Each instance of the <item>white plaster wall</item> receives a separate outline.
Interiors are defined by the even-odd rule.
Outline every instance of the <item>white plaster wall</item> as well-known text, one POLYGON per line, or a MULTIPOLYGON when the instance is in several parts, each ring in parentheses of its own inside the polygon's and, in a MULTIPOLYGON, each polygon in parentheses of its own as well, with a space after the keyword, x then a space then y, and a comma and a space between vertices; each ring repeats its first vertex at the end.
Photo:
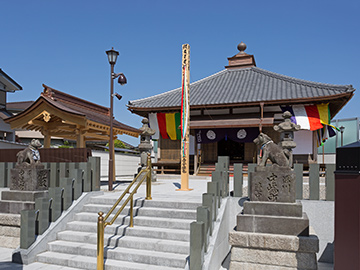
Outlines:
POLYGON ((312 131, 308 130, 302 130, 294 132, 294 141, 295 141, 297 145, 296 148, 293 149, 293 154, 312 154, 313 149, 312 136, 312 131))
MULTIPOLYGON (((121 153, 115 153, 115 163, 116 177, 131 176, 132 178, 136 172, 137 174, 137 169, 139 166, 140 160, 140 156, 121 153)), ((101 170, 100 174, 101 178, 107 178, 108 176, 109 152, 92 150, 92 156, 100 157, 101 159, 101 170)))
POLYGON ((318 154, 317 157, 317 162, 320 164, 324 164, 322 163, 329 164, 336 164, 336 155, 334 154, 324 154, 324 163, 323 160, 323 156, 322 154, 318 154))

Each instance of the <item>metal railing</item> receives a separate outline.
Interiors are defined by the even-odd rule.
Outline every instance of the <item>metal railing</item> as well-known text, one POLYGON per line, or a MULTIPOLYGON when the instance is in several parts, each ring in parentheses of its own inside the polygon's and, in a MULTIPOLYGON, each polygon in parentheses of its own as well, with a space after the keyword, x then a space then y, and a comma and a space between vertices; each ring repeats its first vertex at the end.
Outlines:
POLYGON ((98 212, 97 239, 97 270, 104 270, 104 231, 106 226, 112 225, 117 218, 130 201, 130 212, 129 214, 130 218, 130 222, 129 226, 133 228, 133 198, 134 194, 136 194, 138 189, 146 178, 146 200, 152 200, 151 193, 151 161, 150 154, 148 154, 147 161, 147 167, 141 170, 112 207, 105 217, 103 217, 103 212, 98 212), (129 194, 128 198, 126 199, 118 210, 110 222, 106 221, 123 199, 127 195, 125 194, 129 194), (131 192, 130 190, 134 185, 139 178, 141 178, 131 192))

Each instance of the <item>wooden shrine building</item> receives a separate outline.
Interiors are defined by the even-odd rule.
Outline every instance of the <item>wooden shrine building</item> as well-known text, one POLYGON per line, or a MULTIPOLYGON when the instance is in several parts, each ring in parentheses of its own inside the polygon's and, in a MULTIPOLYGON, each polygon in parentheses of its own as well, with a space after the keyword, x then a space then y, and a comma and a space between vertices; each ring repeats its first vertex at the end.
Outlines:
MULTIPOLYGON (((201 151, 201 163, 213 163, 217 161, 217 156, 230 156, 231 162, 256 162, 257 150, 252 140, 262 131, 267 134, 275 141, 279 141, 279 134, 272 129, 274 125, 282 120, 283 107, 292 108, 311 105, 322 105, 328 108, 331 120, 351 98, 355 89, 350 85, 335 85, 313 82, 290 77, 265 70, 256 66, 254 56, 245 53, 246 45, 242 42, 238 46, 239 53, 232 57, 228 58, 228 65, 222 71, 190 84, 190 117, 191 141, 190 152, 196 161, 201 151)), ((158 148, 157 153, 159 161, 180 161, 180 141, 177 135, 179 123, 178 119, 181 105, 181 89, 178 88, 161 94, 128 102, 128 108, 131 112, 144 117, 149 117, 151 127, 159 131, 152 139, 158 139, 158 148), (175 127, 175 131, 170 126, 175 127)), ((307 162, 309 154, 315 160, 317 156, 317 144, 316 131, 302 125, 302 130, 296 133, 295 137, 298 147, 294 149, 294 162, 307 162)))
MULTIPOLYGON (((44 137, 44 148, 50 148, 51 137, 59 137, 70 140, 76 141, 77 148, 86 148, 86 141, 108 141, 110 133, 110 109, 87 101, 57 90, 43 84, 44 89, 39 98, 23 111, 15 115, 4 120, 5 122, 10 124, 11 128, 16 129, 22 129, 40 131, 44 137)), ((115 139, 118 134, 125 134, 136 137, 142 132, 139 129, 131 127, 114 120, 113 123, 113 134, 115 139)))

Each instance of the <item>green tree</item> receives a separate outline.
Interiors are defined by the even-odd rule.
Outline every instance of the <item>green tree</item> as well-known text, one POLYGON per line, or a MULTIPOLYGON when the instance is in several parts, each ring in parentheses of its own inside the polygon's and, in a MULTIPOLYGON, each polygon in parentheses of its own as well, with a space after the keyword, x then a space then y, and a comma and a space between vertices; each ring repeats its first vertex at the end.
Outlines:
MULTIPOLYGON (((117 139, 115 139, 114 142, 114 146, 115 148, 119 148, 128 149, 128 148, 121 140, 117 139)), ((107 143, 106 146, 109 147, 109 143, 107 143)))
POLYGON ((64 144, 57 147, 60 148, 73 148, 73 146, 71 146, 67 140, 63 142, 65 143, 64 144))

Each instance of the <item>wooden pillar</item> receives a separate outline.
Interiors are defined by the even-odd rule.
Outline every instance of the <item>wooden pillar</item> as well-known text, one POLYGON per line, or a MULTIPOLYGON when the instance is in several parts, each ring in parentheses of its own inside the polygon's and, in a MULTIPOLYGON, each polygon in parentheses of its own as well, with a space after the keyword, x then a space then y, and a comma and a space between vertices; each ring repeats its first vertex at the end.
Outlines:
POLYGON ((51 136, 48 130, 46 129, 45 128, 42 132, 44 136, 44 148, 50 148, 51 144, 51 136))
POLYGON ((264 102, 262 102, 260 103, 261 115, 259 127, 259 131, 261 134, 262 130, 262 125, 264 113, 264 102))
POLYGON ((79 127, 77 127, 76 132, 77 136, 76 143, 76 148, 85 148, 86 146, 84 132, 85 134, 85 131, 79 127))

